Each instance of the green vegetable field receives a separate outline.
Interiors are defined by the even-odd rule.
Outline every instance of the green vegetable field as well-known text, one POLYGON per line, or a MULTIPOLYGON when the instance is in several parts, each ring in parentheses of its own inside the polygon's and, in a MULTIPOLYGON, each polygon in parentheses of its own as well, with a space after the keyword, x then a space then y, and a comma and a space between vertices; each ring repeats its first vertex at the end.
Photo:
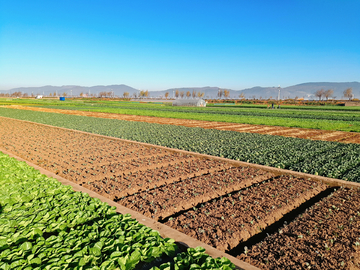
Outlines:
POLYGON ((143 104, 127 102, 111 101, 83 100, 70 100, 65 102, 61 102, 56 100, 43 100, 41 101, 29 100, 0 101, 0 104, 5 104, 9 105, 13 104, 38 106, 50 108, 111 113, 173 118, 237 123, 267 125, 318 129, 360 132, 360 109, 356 107, 330 106, 284 106, 279 110, 266 109, 266 105, 218 106, 211 105, 205 108, 187 107, 171 107, 171 103, 163 104, 143 104))
POLYGON ((55 179, 44 176, 24 162, 20 162, 0 152, 0 210, 0 269, 135 269, 143 269, 139 266, 149 267, 149 263, 160 257, 168 257, 170 262, 162 264, 159 269, 192 269, 234 269, 234 265, 228 260, 224 258, 212 259, 203 248, 189 249, 185 252, 176 255, 177 247, 172 239, 160 237, 159 233, 139 223, 128 215, 117 214, 113 208, 97 199, 92 198, 86 193, 74 192, 70 186, 64 186, 55 179))
POLYGON ((217 156, 258 164, 287 169, 357 182, 360 182, 360 144, 345 144, 336 142, 316 141, 286 137, 227 131, 167 125, 96 118, 80 116, 0 108, 0 115, 12 118, 25 120, 99 134, 175 148, 217 156))

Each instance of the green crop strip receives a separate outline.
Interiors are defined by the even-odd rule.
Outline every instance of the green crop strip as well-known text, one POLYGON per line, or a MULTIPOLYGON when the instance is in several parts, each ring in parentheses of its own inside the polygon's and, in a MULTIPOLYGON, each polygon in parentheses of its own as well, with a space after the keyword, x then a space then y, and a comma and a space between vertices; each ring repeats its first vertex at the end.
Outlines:
POLYGON ((13 118, 25 120, 98 134, 143 142, 201 153, 275 167, 287 169, 357 182, 360 182, 360 144, 344 144, 335 142, 317 141, 276 136, 197 128, 126 121, 79 116, 8 109, 0 108, 0 115, 13 118))
POLYGON ((235 266, 226 258, 219 258, 215 259, 206 254, 205 253, 205 249, 200 247, 195 248, 190 248, 185 252, 178 255, 174 258, 173 262, 165 263, 158 267, 154 267, 149 270, 190 270, 196 270, 211 269, 215 270, 219 269, 228 270, 234 269, 235 266))
POLYGON ((127 102, 91 100, 68 100, 64 102, 56 100, 28 100, 11 100, 13 101, 0 100, 0 104, 8 105, 12 104, 37 106, 51 108, 111 113, 173 118, 182 119, 212 121, 237 123, 294 127, 328 130, 332 130, 360 132, 360 108, 356 107, 330 106, 284 106, 279 110, 266 109, 266 105, 247 105, 225 106, 217 106, 211 105, 205 108, 189 107, 171 107, 171 103, 161 104, 143 104, 127 102))
POLYGON ((217 108, 213 107, 203 108, 194 108, 178 107, 141 104, 126 104, 118 103, 116 104, 112 103, 79 104, 65 105, 58 104, 57 106, 43 106, 48 108, 52 108, 99 112, 135 115, 173 118, 182 119, 212 121, 238 123, 279 126, 307 128, 327 130, 336 130, 360 132, 360 111, 344 111, 334 110, 330 111, 318 110, 306 110, 292 109, 288 108, 279 110, 269 110, 262 108, 248 108, 244 107, 236 108, 217 108))

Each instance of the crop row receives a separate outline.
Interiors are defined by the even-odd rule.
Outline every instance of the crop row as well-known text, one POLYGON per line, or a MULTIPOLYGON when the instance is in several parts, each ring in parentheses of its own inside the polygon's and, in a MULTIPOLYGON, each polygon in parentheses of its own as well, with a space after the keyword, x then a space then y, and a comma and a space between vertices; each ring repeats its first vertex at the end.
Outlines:
POLYGON ((222 107, 192 108, 180 107, 148 105, 146 104, 126 104, 118 102, 119 103, 76 103, 65 105, 61 103, 57 105, 42 104, 41 106, 48 108, 54 108, 72 110, 81 110, 103 112, 113 112, 131 114, 137 115, 140 112, 145 112, 140 115, 146 115, 145 111, 149 111, 151 115, 155 112, 159 113, 163 113, 162 117, 168 117, 165 112, 172 113, 185 113, 189 115, 203 114, 216 115, 224 115, 251 116, 274 117, 291 118, 308 119, 327 120, 350 121, 360 121, 360 115, 358 111, 351 111, 333 110, 337 108, 333 106, 331 111, 319 109, 315 110, 302 110, 290 108, 285 106, 280 110, 266 110, 265 105, 263 108, 227 107, 226 108, 222 107))
MULTIPOLYGON (((264 165, 320 175, 358 182, 360 177, 360 144, 344 144, 335 142, 313 141, 302 139, 267 135, 244 133, 177 126, 155 124, 107 119, 39 112, 15 110, 0 108, 0 115, 20 119, 99 134, 148 143, 196 152, 264 165)), ((7 120, 2 120, 1 124, 6 131, 8 127, 7 120)))
POLYGON ((271 110, 256 108, 185 108, 173 107, 169 106, 165 107, 161 107, 154 105, 136 104, 138 105, 120 104, 96 104, 71 107, 61 106, 43 106, 48 108, 65 109, 93 112, 147 116, 197 120, 250 124, 308 128, 316 129, 349 131, 360 132, 360 127, 359 123, 360 115, 358 111, 345 112, 341 111, 305 110, 295 110, 291 109, 271 110))
MULTIPOLYGON (((72 191, 71 187, 62 185, 54 179, 46 177, 25 163, 16 160, 0 153, 0 183, 2 187, 0 191, 0 269, 7 269, 133 269, 141 265, 146 268, 151 268, 151 262, 158 258, 166 256, 170 258, 178 253, 174 240, 161 238, 158 232, 138 223, 128 215, 117 214, 113 208, 97 199, 92 198, 87 194, 72 191)), ((213 259, 204 253, 204 249, 198 248, 176 255, 175 262, 164 264, 161 269, 172 264, 183 269, 189 269, 188 260, 201 265, 206 269, 213 269, 215 265, 220 269, 233 269, 234 265, 226 259, 213 259)))

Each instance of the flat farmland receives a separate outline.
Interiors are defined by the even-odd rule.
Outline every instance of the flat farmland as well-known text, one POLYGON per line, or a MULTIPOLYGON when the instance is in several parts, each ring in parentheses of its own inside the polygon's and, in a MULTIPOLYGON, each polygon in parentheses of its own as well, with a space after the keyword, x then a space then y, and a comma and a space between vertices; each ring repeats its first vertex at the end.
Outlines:
POLYGON ((233 131, 180 126, 164 124, 130 121, 54 113, 0 108, 0 115, 7 117, 30 121, 108 136, 184 150, 204 154, 278 168, 356 182, 360 181, 360 144, 315 140, 233 131))
POLYGON ((182 119, 159 117, 155 117, 143 115, 135 115, 101 112, 93 111, 61 109, 54 108, 21 106, 17 105, 6 106, 5 107, 23 110, 27 110, 58 113, 73 115, 78 115, 102 118, 151 123, 176 125, 180 126, 193 127, 231 131, 275 135, 296 138, 309 139, 313 140, 334 141, 345 143, 360 143, 360 134, 355 132, 351 132, 331 130, 312 129, 306 128, 287 127, 277 126, 267 124, 258 125, 242 123, 233 123, 210 121, 198 120, 182 119))
MULTIPOLYGON (((271 228, 289 219, 289 224, 284 230, 294 225, 291 216, 303 213, 305 205, 310 203, 312 209, 322 208, 320 199, 330 200, 338 195, 334 188, 315 180, 288 175, 283 175, 247 166, 242 166, 222 160, 202 157, 193 154, 88 134, 72 130, 67 130, 6 118, 0 118, 1 148, 15 154, 65 178, 81 185, 140 213, 159 221, 188 235, 258 266, 273 269, 285 268, 287 260, 292 260, 291 253, 285 253, 282 258, 284 262, 272 263, 264 263, 262 256, 255 257, 260 252, 255 248, 262 243, 255 239, 264 232, 271 232, 271 228)), ((351 245, 347 246, 343 245, 342 250, 349 255, 341 257, 342 261, 337 266, 348 266, 357 264, 356 260, 359 224, 360 212, 359 205, 354 198, 358 198, 358 190, 340 189, 342 193, 341 202, 351 214, 351 226, 340 226, 343 235, 351 245)), ((313 237, 309 241, 319 248, 327 243, 328 239, 324 239, 320 234, 313 233, 313 237)), ((334 203, 330 208, 332 217, 341 220, 341 208, 334 203)), ((284 247, 280 244, 270 246, 273 252, 280 252, 284 247)), ((339 257, 332 253, 332 260, 337 261, 339 257)), ((308 218, 318 222, 317 215, 308 218)), ((294 249, 301 253, 301 248, 295 245, 294 249)), ((315 264, 311 264, 314 269, 322 269, 315 264)), ((299 260, 299 266, 308 261, 299 260)), ((333 239, 334 246, 340 237, 333 239)), ((269 234, 276 238, 276 233, 269 234)), ((294 240, 304 239, 299 237, 294 240)))

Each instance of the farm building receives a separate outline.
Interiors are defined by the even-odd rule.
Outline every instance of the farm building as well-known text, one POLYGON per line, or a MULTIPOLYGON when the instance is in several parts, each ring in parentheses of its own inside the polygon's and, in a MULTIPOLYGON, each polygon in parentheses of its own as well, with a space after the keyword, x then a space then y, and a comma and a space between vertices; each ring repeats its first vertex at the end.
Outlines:
POLYGON ((352 101, 347 101, 349 102, 345 102, 344 106, 360 106, 360 102, 352 101))
POLYGON ((206 107, 206 101, 202 99, 175 99, 177 100, 173 101, 172 106, 191 106, 202 107, 206 107))

